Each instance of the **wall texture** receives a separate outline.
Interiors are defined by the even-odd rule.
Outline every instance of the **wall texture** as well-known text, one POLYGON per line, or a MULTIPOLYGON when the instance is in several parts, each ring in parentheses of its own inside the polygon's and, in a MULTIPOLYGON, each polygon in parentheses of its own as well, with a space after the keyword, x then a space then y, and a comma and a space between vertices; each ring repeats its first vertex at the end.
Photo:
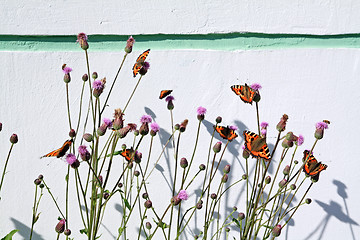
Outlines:
MULTIPOLYGON (((263 86, 260 108, 261 120, 270 122, 269 142, 273 144, 277 135, 275 127, 283 113, 289 114, 288 130, 305 135, 305 143, 297 157, 300 161, 302 151, 313 146, 314 123, 327 119, 331 121, 330 127, 316 147, 316 157, 329 166, 309 193, 314 203, 301 208, 294 220, 279 239, 359 239, 360 210, 357 205, 360 194, 357 183, 359 179, 357 145, 360 93, 359 43, 360 39, 360 2, 352 0, 280 1, 217 1, 189 0, 173 2, 161 0, 141 2, 133 1, 115 1, 99 3, 94 1, 34 1, 4 0, 0 9, 1 22, 0 29, 0 78, 2 89, 0 96, 0 121, 4 124, 0 135, 0 161, 1 171, 9 147, 8 137, 15 131, 20 137, 12 155, 1 194, 0 211, 0 237, 15 228, 21 229, 14 239, 27 239, 31 225, 31 212, 34 186, 33 181, 40 173, 44 175, 61 203, 64 189, 65 162, 55 159, 38 159, 45 153, 61 144, 67 137, 66 98, 61 66, 64 62, 73 68, 70 92, 71 111, 76 114, 81 86, 81 77, 86 71, 84 54, 75 43, 77 32, 89 33, 91 71, 97 71, 100 76, 112 80, 123 57, 124 41, 132 34, 137 40, 133 52, 126 61, 114 94, 105 113, 110 117, 114 108, 123 107, 136 82, 131 75, 131 67, 137 56, 148 47, 152 49, 148 59, 152 65, 128 108, 132 110, 125 120, 136 122, 145 113, 152 115, 162 128, 169 131, 170 123, 166 105, 157 99, 161 89, 173 89, 175 98, 175 123, 189 118, 189 128, 184 136, 183 155, 190 156, 197 124, 196 107, 203 106, 209 110, 201 130, 202 143, 199 147, 198 164, 206 153, 213 120, 219 115, 223 117, 225 123, 239 126, 239 136, 244 129, 256 129, 255 107, 243 104, 230 90, 230 85, 257 82, 263 86)), ((35 228, 36 239, 53 239, 58 214, 48 195, 40 205, 41 217, 35 228)), ((238 179, 243 173, 243 164, 240 152, 243 141, 240 137, 229 149, 225 158, 226 162, 234 165, 232 179, 238 179)), ((119 215, 117 205, 109 207, 110 216, 102 227, 104 239, 115 239, 119 215)), ((151 181, 165 182, 164 177, 171 175, 164 159, 151 181)), ((227 196, 225 210, 235 205, 242 208, 241 193, 227 196)), ((154 187, 153 191, 161 195, 165 191, 154 187)), ((160 153, 160 138, 155 153, 160 153)), ((154 205, 161 207, 162 202, 158 200, 154 205)), ((74 233, 76 240, 81 238, 74 233)))

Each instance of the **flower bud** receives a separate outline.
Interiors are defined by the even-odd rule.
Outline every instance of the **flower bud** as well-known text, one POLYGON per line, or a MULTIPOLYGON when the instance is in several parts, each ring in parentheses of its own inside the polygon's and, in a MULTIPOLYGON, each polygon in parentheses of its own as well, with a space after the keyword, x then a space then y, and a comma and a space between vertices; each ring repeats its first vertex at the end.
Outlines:
POLYGON ((243 150, 243 154, 242 154, 244 159, 248 159, 250 155, 249 151, 246 149, 243 150))
POLYGON ((135 161, 136 163, 140 163, 142 158, 142 153, 137 151, 136 152, 134 156, 135 161))
POLYGON ((231 170, 231 166, 230 165, 226 165, 223 170, 224 173, 228 174, 230 171, 231 170))
POLYGON ((261 97, 259 93, 256 93, 253 98, 254 103, 255 102, 259 102, 261 99, 261 97))
POLYGON ((293 134, 293 132, 288 132, 285 136, 286 139, 290 141, 296 141, 298 137, 293 134))
POLYGON ((76 135, 76 133, 74 129, 71 129, 69 132, 69 136, 72 138, 74 138, 76 135))
POLYGON ((2 130, 2 123, 0 121, 0 133, 2 130))
POLYGON ((123 126, 123 120, 120 118, 115 118, 113 122, 113 128, 116 130, 118 130, 122 128, 123 126))
POLYGON ((85 74, 82 76, 82 79, 85 83, 88 79, 88 76, 89 75, 85 74))
POLYGON ((149 230, 153 227, 152 226, 150 222, 146 222, 146 224, 145 224, 147 229, 149 230))
POLYGON ((226 174, 224 174, 221 181, 224 183, 226 183, 228 180, 228 175, 226 174))
POLYGON ((186 158, 181 158, 180 162, 180 166, 183 168, 186 168, 188 166, 188 162, 186 158))
POLYGON ((122 188, 123 184, 121 183, 120 182, 117 186, 117 187, 122 188))
POLYGON ((135 40, 131 35, 127 41, 126 47, 125 48, 125 52, 127 53, 131 53, 132 51, 133 45, 135 42, 135 40))
POLYGON ((310 204, 312 201, 312 199, 310 198, 306 198, 305 201, 306 204, 310 204))
POLYGON ((139 133, 143 136, 147 135, 149 132, 149 128, 148 123, 143 123, 140 128, 139 131, 139 133))
POLYGON ((299 163, 298 162, 296 159, 294 162, 295 165, 299 163))
POLYGON ((200 210, 202 207, 203 206, 201 202, 199 202, 196 204, 196 208, 200 210))
POLYGON ((246 180, 248 178, 247 174, 243 174, 242 177, 243 180, 246 180))
POLYGON ((236 210, 237 212, 237 207, 235 205, 233 208, 234 213, 236 210))
POLYGON ((175 196, 171 198, 171 203, 175 206, 177 206, 179 203, 180 205, 181 199, 177 196, 175 196))
POLYGON ((282 147, 285 148, 291 148, 293 145, 293 141, 290 141, 285 138, 282 143, 282 147))
POLYGON ((64 78, 63 79, 65 83, 69 83, 71 80, 70 74, 69 73, 65 73, 67 74, 64 74, 64 78))
POLYGON ((238 219, 242 220, 243 219, 245 218, 245 214, 242 212, 241 211, 238 215, 238 219))
POLYGON ((18 141, 18 136, 16 134, 12 134, 10 138, 10 142, 13 144, 16 144, 18 141))
POLYGON ((105 200, 109 198, 110 195, 109 192, 104 192, 103 197, 105 200))
POLYGON ((211 199, 215 200, 217 198, 217 194, 215 193, 213 193, 210 195, 211 199))
POLYGON ((279 182, 279 187, 282 188, 286 185, 287 181, 288 180, 284 179, 279 182))
POLYGON ((228 227, 226 227, 225 230, 225 232, 230 232, 230 228, 228 227))
POLYGON ((129 162, 127 166, 128 169, 132 169, 133 167, 133 162, 129 162))
POLYGON ((137 170, 136 171, 135 169, 134 174, 137 178, 140 174, 141 173, 137 170))
POLYGON ((180 132, 185 132, 188 122, 188 119, 185 119, 180 125, 180 129, 179 127, 180 132))
POLYGON ((174 109, 174 105, 172 100, 168 101, 167 105, 167 109, 170 110, 174 109))
POLYGON ((100 136, 102 136, 106 133, 107 127, 105 124, 102 124, 97 130, 97 134, 100 136))
POLYGON ((40 185, 41 183, 41 179, 38 179, 38 178, 34 180, 34 184, 36 185, 40 185))
POLYGON ((204 168, 206 168, 204 164, 200 164, 199 167, 199 169, 202 171, 206 169, 204 168))
POLYGON ((175 124, 174 128, 175 130, 179 130, 180 126, 179 124, 175 124))
POLYGON ((275 237, 279 236, 281 233, 281 229, 282 229, 281 225, 276 225, 272 230, 272 235, 275 237))
POLYGON ((45 187, 45 185, 44 184, 40 184, 39 186, 41 189, 45 187))
POLYGON ((43 175, 40 174, 38 177, 38 179, 42 180, 43 179, 43 175))
POLYGON ((139 134, 139 130, 135 130, 134 133, 135 136, 138 136, 139 134))
POLYGON ((92 77, 94 80, 98 78, 98 76, 97 72, 93 72, 92 75, 92 77))
POLYGON ((288 119, 288 117, 285 113, 280 120, 281 121, 277 124, 276 129, 280 132, 284 131, 286 127, 286 123, 288 119))
POLYGON ((149 62, 144 62, 143 65, 139 71, 140 76, 141 75, 145 75, 150 67, 150 66, 149 62))
POLYGON ((218 142, 214 145, 213 150, 216 154, 217 153, 221 151, 221 149, 222 143, 220 142, 218 142))
POLYGON ((265 179, 265 184, 269 184, 271 181, 271 176, 267 176, 265 179))
POLYGON ((296 185, 295 184, 291 184, 290 187, 291 190, 295 190, 296 189, 296 185))
POLYGON ((66 221, 63 219, 61 219, 57 225, 56 224, 55 231, 58 233, 63 233, 65 229, 65 225, 66 221))
POLYGON ((289 175, 290 171, 290 166, 288 165, 286 165, 283 171, 284 176, 285 175, 289 175))
POLYGON ((89 142, 93 141, 93 137, 90 133, 86 133, 83 135, 83 139, 88 142, 89 142))
POLYGON ((64 229, 64 235, 68 236, 71 235, 71 230, 70 229, 66 229, 65 231, 64 229))
POLYGON ((152 202, 149 200, 147 200, 144 204, 145 208, 149 209, 150 208, 152 207, 152 202))
POLYGON ((147 194, 146 192, 142 194, 142 198, 144 199, 148 199, 148 192, 147 194))
POLYGON ((80 165, 80 163, 78 159, 75 159, 77 160, 73 162, 70 166, 75 169, 77 169, 80 165))
POLYGON ((324 129, 319 128, 318 130, 317 128, 314 135, 316 139, 322 139, 324 134, 324 129))

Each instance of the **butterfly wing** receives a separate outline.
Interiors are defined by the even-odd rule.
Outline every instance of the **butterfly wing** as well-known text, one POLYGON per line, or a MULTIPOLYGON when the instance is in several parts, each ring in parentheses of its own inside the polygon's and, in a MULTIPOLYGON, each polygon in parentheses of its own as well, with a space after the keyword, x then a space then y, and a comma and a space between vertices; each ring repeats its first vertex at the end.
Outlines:
POLYGON ((319 173, 327 168, 327 165, 323 164, 322 163, 317 161, 313 154, 310 154, 308 150, 305 150, 304 153, 303 161, 306 161, 303 167, 303 170, 307 176, 315 177, 320 174, 319 173))
POLYGON ((232 88, 231 89, 236 95, 240 95, 241 93, 241 87, 243 86, 239 85, 234 85, 230 87, 232 88))
POLYGON ((142 64, 136 62, 134 65, 132 71, 133 69, 133 77, 137 77, 136 76, 140 70, 142 66, 142 64))
POLYGON ((218 132, 221 137, 230 141, 231 141, 237 137, 238 135, 235 133, 236 132, 228 127, 220 126, 214 126, 214 129, 218 132))
POLYGON ((136 61, 137 62, 144 62, 149 54, 150 50, 151 49, 148 49, 141 54, 139 56, 136 61))
POLYGON ((149 55, 150 49, 149 49, 145 51, 142 54, 141 53, 137 59, 135 64, 134 65, 132 69, 133 71, 133 77, 137 77, 136 76, 140 70, 143 65, 144 61, 145 61, 147 56, 149 55))
POLYGON ((128 161, 132 160, 134 156, 134 151, 131 147, 130 149, 126 149, 120 152, 121 155, 128 161))
POLYGON ((68 150, 70 147, 73 141, 72 139, 66 141, 65 142, 62 146, 62 147, 47 154, 41 157, 41 158, 46 157, 55 157, 59 158, 65 155, 68 150))
POLYGON ((246 103, 252 104, 253 98, 255 94, 255 91, 246 84, 244 85, 235 85, 231 86, 232 92, 233 90, 235 94, 239 96, 242 101, 246 103))
POLYGON ((259 157, 264 159, 265 160, 269 160, 270 158, 270 152, 265 140, 266 139, 259 136, 259 135, 253 132, 249 131, 244 131, 243 133, 245 140, 245 147, 250 153, 253 157, 259 157))
POLYGON ((169 95, 170 95, 173 90, 162 90, 160 94, 159 99, 162 99, 169 95))

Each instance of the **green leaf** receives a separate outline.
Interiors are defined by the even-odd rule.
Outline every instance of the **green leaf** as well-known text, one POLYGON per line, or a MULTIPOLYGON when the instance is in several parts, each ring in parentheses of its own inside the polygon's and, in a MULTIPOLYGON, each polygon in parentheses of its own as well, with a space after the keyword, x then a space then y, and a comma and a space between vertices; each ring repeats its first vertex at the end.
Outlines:
POLYGON ((240 229, 240 223, 239 222, 236 218, 232 218, 233 222, 235 222, 235 223, 240 229))
POLYGON ((123 197, 122 193, 121 196, 124 202, 126 207, 130 210, 131 210, 131 207, 127 199, 123 197))
POLYGON ((123 151, 113 151, 115 152, 111 154, 111 153, 105 156, 108 157, 118 155, 123 151))
POLYGON ((0 240, 12 240, 12 236, 17 232, 20 230, 13 230, 3 238, 0 240))
POLYGON ((124 231, 124 227, 119 227, 118 231, 119 235, 120 236, 121 236, 123 231, 124 231))
POLYGON ((35 224, 37 222, 41 213, 40 213, 35 217, 34 222, 35 224))
POLYGON ((80 231, 81 234, 87 234, 87 232, 88 232, 86 228, 82 229, 80 231))
POLYGON ((68 173, 65 177, 65 181, 68 182, 69 178, 69 177, 68 173))
POLYGON ((169 227, 166 223, 162 222, 157 222, 154 218, 153 220, 160 228, 164 229, 169 227))

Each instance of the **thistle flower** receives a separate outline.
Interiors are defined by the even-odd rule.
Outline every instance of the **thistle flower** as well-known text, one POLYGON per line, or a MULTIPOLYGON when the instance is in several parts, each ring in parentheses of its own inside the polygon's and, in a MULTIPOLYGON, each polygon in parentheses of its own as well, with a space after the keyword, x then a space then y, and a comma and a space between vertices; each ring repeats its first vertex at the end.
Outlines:
POLYGON ((156 134, 160 129, 159 125, 155 122, 154 122, 153 123, 152 122, 150 126, 151 130, 150 133, 151 136, 155 136, 156 134))
POLYGON ((74 154, 70 153, 68 155, 67 153, 66 160, 66 161, 71 167, 76 168, 79 166, 79 162, 74 154))
POLYGON ((66 67, 66 63, 65 65, 62 70, 63 70, 64 74, 69 74, 72 70, 72 68, 68 67, 66 67))
POLYGON ((86 161, 90 159, 90 154, 85 145, 81 145, 80 147, 79 145, 78 151, 82 160, 86 161))
POLYGON ((322 139, 324 134, 324 129, 328 129, 328 124, 324 122, 319 122, 317 123, 316 124, 316 130, 314 135, 316 139, 322 139))
POLYGON ((103 81, 99 80, 95 80, 93 83, 93 94, 97 99, 100 96, 103 91, 104 87, 105 87, 103 81))
POLYGON ((297 139, 295 143, 297 146, 301 146, 302 145, 304 141, 304 137, 300 134, 297 139))
POLYGON ((165 98, 166 103, 167 101, 167 106, 168 110, 170 110, 174 109, 174 105, 173 102, 175 99, 173 96, 169 95, 169 96, 165 98))
POLYGON ((197 117, 199 121, 205 120, 204 119, 207 109, 201 106, 197 108, 197 117))
POLYGON ((65 223, 66 223, 65 219, 61 219, 57 225, 56 224, 55 231, 58 233, 63 233, 65 229, 65 223))
POLYGON ((16 144, 18 142, 18 138, 17 134, 12 134, 10 138, 10 142, 13 144, 16 144))
POLYGON ((260 127, 264 129, 266 129, 267 128, 269 124, 266 122, 261 122, 260 127))
POLYGON ((141 69, 139 71, 140 76, 141 75, 145 75, 150 67, 150 66, 149 62, 144 62, 142 65, 141 69))
POLYGON ((261 129, 261 135, 262 137, 266 137, 267 131, 267 129, 261 129))
POLYGON ((125 48, 125 52, 127 53, 131 53, 132 51, 133 45, 135 42, 135 40, 131 35, 127 41, 126 47, 125 48))
POLYGON ((254 91, 257 91, 261 89, 262 87, 259 83, 255 83, 250 86, 254 91))
POLYGON ((180 190, 180 192, 178 194, 179 199, 183 200, 187 200, 188 199, 188 195, 186 191, 184 190, 180 190))
POLYGON ((238 127, 233 125, 232 125, 228 127, 230 128, 230 129, 234 131, 238 130, 238 127))
POLYGON ((149 128, 148 124, 152 122, 152 120, 150 116, 148 115, 143 115, 140 120, 140 121, 142 124, 139 130, 139 133, 144 136, 145 134, 146 136, 149 132, 149 128))
POLYGON ((103 124, 105 124, 107 128, 111 128, 112 126, 112 121, 108 118, 103 118, 103 124))
POLYGON ((83 50, 87 50, 89 47, 87 40, 88 40, 88 36, 84 33, 79 33, 77 36, 77 41, 80 45, 80 46, 83 50))
POLYGON ((71 80, 70 73, 72 70, 72 68, 68 67, 66 67, 66 64, 63 64, 62 69, 64 73, 64 77, 63 79, 65 83, 69 83, 71 80))
POLYGON ((288 119, 288 115, 284 114, 280 120, 281 121, 277 124, 276 129, 280 132, 284 131, 286 127, 286 123, 288 119))
POLYGON ((140 121, 142 124, 147 123, 151 123, 152 121, 152 120, 151 116, 147 115, 143 115, 140 120, 140 121))

